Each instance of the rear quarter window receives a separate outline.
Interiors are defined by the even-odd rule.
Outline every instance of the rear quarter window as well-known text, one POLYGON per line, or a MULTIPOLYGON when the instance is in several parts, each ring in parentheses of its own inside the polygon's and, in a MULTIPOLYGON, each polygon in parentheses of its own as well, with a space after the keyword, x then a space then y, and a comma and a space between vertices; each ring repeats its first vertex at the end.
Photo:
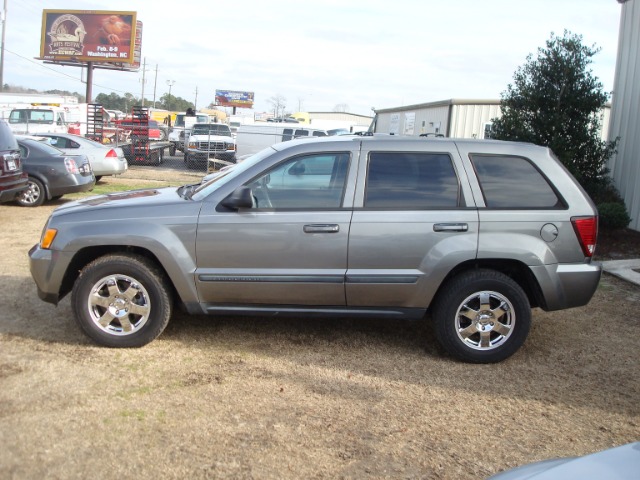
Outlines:
POLYGON ((488 208, 553 209, 565 208, 565 204, 556 192, 547 179, 529 159, 522 157, 504 155, 488 155, 472 154, 470 157, 483 193, 485 204, 488 208))

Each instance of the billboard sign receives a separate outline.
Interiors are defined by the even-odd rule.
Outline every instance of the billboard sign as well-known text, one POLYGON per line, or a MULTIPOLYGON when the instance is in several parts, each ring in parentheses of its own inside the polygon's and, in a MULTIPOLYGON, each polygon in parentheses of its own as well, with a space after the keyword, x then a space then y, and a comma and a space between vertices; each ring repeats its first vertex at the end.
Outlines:
POLYGON ((136 29, 136 12, 116 11, 53 10, 52 10, 43 10, 40 59, 45 60, 66 62, 70 61, 91 62, 122 63, 133 63, 135 59, 136 29))
POLYGON ((254 92, 235 91, 223 90, 216 90, 215 95, 216 105, 220 106, 224 106, 248 108, 252 108, 254 101, 254 92))

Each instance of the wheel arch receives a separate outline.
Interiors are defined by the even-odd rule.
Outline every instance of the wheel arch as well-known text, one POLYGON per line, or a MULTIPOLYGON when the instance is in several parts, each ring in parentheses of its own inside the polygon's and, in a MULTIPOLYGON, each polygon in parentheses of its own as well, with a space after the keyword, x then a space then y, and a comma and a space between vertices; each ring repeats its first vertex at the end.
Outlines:
POLYGON ((484 269, 492 270, 500 272, 513 279, 524 291, 532 308, 537 307, 545 307, 545 301, 539 284, 535 276, 527 265, 517 260, 493 259, 476 259, 467 261, 459 264, 448 273, 441 283, 434 296, 430 306, 434 304, 439 295, 449 281, 461 274, 471 270, 484 269))
POLYGON ((39 172, 28 172, 28 177, 31 177, 37 179, 44 186, 44 190, 45 198, 47 201, 51 200, 51 191, 49 181, 47 177, 39 172))
POLYGON ((169 273, 158 257, 150 250, 138 246, 116 245, 109 246, 92 246, 83 248, 76 253, 69 264, 63 277, 60 288, 59 298, 62 298, 72 291, 73 286, 81 271, 84 267, 96 259, 111 254, 123 254, 143 257, 152 262, 161 270, 167 279, 171 287, 174 298, 181 302, 182 297, 169 273))

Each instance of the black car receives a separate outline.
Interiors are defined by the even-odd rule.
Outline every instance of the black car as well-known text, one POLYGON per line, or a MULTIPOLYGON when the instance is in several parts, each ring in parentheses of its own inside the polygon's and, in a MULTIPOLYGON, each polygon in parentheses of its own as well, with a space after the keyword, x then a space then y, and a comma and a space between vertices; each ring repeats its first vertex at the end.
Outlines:
POLYGON ((14 200, 17 194, 23 191, 27 188, 27 175, 23 172, 21 164, 18 145, 14 136, 8 125, 4 120, 0 120, 0 203, 14 200))
POLYGON ((16 200, 20 205, 33 207, 41 205, 47 200, 57 199, 66 194, 92 190, 95 184, 95 178, 88 158, 84 155, 69 155, 43 141, 34 138, 24 137, 17 137, 24 171, 28 174, 28 188, 16 196, 16 200))

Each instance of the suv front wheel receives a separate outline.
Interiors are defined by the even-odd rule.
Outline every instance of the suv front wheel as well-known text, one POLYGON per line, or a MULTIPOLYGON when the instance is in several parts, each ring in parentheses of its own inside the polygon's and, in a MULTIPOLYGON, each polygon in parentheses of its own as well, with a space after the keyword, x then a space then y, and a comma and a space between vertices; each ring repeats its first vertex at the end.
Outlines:
POLYGON ((444 287, 435 304, 432 315, 435 322, 436 336, 444 348, 451 354, 465 361, 476 363, 493 363, 501 361, 513 355, 523 344, 528 334, 531 323, 531 309, 527 296, 520 286, 508 276, 493 270, 480 269, 464 273, 450 280, 444 287))
POLYGON ((74 284, 71 302, 75 319, 84 332, 97 343, 110 347, 140 347, 150 342, 161 334, 168 322, 172 311, 172 292, 164 273, 151 262, 143 257, 131 255, 107 255, 97 259, 83 268, 74 284))

